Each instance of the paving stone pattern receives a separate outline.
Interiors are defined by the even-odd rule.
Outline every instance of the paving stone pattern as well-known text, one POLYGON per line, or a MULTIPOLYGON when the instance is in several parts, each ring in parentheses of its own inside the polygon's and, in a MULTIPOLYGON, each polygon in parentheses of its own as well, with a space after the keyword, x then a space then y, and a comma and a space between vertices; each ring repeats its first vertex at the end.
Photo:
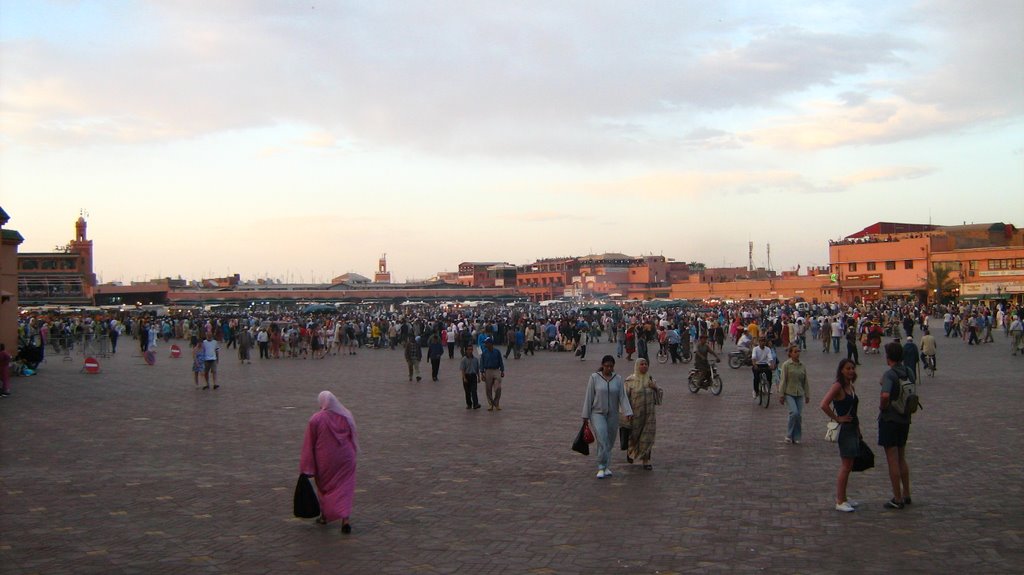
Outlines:
MULTIPOLYGON (((785 444, 786 409, 777 403, 765 411, 751 400, 750 369, 731 370, 722 362, 725 391, 720 397, 689 393, 684 383, 689 366, 654 365, 651 372, 668 391, 659 412, 653 472, 625 464, 623 452, 615 453, 612 479, 596 480, 594 458, 572 453, 586 379, 613 344, 591 344, 586 363, 567 353, 543 353, 508 363, 501 412, 465 409, 456 360, 443 359, 440 382, 408 382, 401 350, 368 350, 316 360, 266 360, 240 366, 232 349, 224 351, 218 391, 195 390, 187 358, 171 359, 163 344, 155 366, 146 366, 130 338, 115 357, 101 360, 100 375, 80 374, 83 356, 50 357, 35 377, 13 379, 13 396, 0 399, 0 574, 284 573, 487 574, 661 573, 1019 573, 1024 559, 1021 433, 1024 358, 1012 356, 1001 332, 995 344, 972 347, 939 336, 939 372, 920 386, 925 410, 915 419, 908 448, 915 504, 902 511, 882 510, 889 491, 883 452, 876 447, 876 469, 852 475, 849 494, 863 504, 855 514, 836 513, 832 500, 839 461, 837 447, 823 440, 826 419, 816 404, 833 377, 839 356, 822 353, 815 342, 804 354, 814 393, 804 417, 804 442, 785 444), (291 504, 304 428, 322 389, 330 389, 355 413, 361 441, 353 535, 292 517, 291 504)), ((872 446, 877 436, 874 415, 883 358, 863 355, 859 386, 864 432, 872 446)), ((619 360, 619 372, 628 373, 634 364, 619 360)))

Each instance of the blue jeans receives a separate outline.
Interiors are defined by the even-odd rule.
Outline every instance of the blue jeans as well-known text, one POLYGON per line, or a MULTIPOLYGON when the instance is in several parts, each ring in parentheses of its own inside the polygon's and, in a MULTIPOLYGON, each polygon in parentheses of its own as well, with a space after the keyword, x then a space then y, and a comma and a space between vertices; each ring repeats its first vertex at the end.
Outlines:
POLYGON ((785 395, 785 401, 789 411, 787 433, 787 437, 791 438, 794 442, 800 441, 802 436, 802 411, 804 404, 804 396, 799 396, 785 395))
POLYGON ((839 353, 839 346, 840 338, 837 336, 833 336, 832 339, 833 349, 834 353, 839 353))
POLYGON ((606 469, 609 467, 611 454, 618 432, 618 412, 610 414, 599 414, 595 413, 591 414, 590 423, 591 430, 594 434, 597 446, 597 465, 598 469, 606 469))

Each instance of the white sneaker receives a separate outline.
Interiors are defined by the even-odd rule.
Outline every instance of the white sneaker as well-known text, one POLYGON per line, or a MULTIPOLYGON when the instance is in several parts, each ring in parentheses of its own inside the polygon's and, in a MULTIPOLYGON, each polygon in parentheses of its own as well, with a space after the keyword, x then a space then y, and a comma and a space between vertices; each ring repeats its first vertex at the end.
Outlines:
POLYGON ((842 512, 855 512, 855 507, 845 500, 843 503, 834 505, 836 510, 842 512))
POLYGON ((758 399, 757 392, 752 392, 752 399, 758 399))
POLYGON ((596 473, 596 478, 601 479, 605 478, 606 474, 605 470, 601 469, 596 473))
POLYGON ((613 474, 610 468, 606 468, 604 471, 605 475, 605 477, 611 477, 613 474))

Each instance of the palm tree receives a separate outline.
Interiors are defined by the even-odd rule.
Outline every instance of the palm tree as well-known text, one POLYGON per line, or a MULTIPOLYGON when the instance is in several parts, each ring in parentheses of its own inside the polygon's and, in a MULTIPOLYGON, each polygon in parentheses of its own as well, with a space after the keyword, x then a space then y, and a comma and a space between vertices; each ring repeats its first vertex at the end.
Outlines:
POLYGON ((943 266, 936 266, 929 274, 927 285, 928 293, 934 297, 936 303, 942 302, 948 299, 948 297, 957 286, 955 281, 950 276, 950 268, 943 266))

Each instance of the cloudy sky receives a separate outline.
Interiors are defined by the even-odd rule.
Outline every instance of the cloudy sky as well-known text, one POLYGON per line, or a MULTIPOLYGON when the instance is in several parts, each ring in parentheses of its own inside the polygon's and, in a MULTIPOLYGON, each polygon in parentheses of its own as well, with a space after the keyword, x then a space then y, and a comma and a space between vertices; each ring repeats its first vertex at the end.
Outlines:
POLYGON ((743 2, 672 1, 374 2, 242 0, 142 1, 0 0, 0 203, 26 240, 21 251, 46 251, 71 239, 80 209, 86 210, 102 281, 229 275, 320 282, 350 271, 372 276, 379 254, 386 252, 396 281, 427 277, 471 259, 526 263, 538 258, 614 251, 737 266, 747 263, 747 241, 755 242, 755 264, 764 265, 768 243, 774 269, 826 264, 828 243, 879 220, 946 224, 1003 221, 1024 227, 1024 4, 1018 0, 955 1, 743 2))

